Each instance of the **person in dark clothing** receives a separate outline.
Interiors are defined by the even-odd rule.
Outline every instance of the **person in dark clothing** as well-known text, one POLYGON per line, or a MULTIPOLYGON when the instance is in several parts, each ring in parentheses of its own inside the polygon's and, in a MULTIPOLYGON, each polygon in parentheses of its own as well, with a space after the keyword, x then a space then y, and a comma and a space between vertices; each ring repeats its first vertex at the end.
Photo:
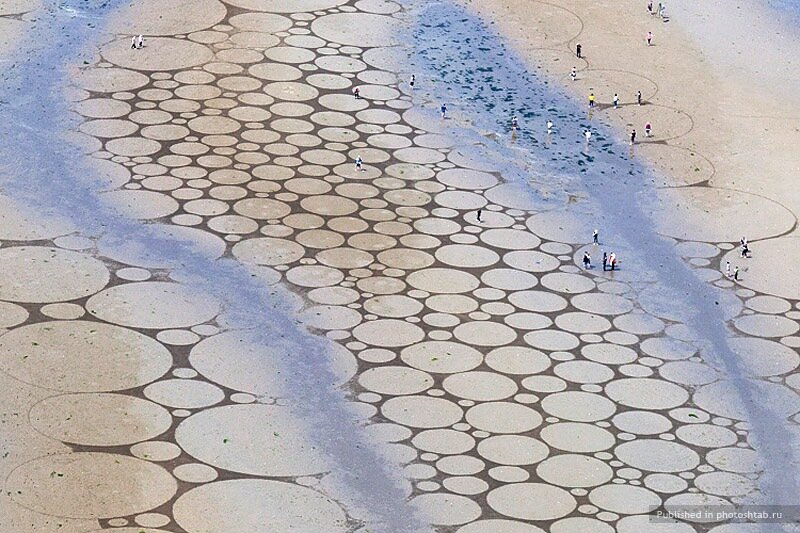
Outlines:
POLYGON ((748 258, 750 257, 750 253, 749 246, 746 242, 741 246, 741 257, 748 258))
POLYGON ((582 47, 580 43, 579 42, 576 46, 576 54, 577 58, 582 58, 582 47))

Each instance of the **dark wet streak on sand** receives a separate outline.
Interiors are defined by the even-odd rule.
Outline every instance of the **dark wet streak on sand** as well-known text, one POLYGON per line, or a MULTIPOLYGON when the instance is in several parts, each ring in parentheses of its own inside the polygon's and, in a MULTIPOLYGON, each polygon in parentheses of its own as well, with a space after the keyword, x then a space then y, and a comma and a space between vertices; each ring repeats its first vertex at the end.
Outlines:
POLYGON ((112 0, 104 1, 69 0, 56 6, 50 5, 37 14, 29 36, 4 70, 0 101, 0 186, 4 194, 41 215, 66 220, 87 237, 102 238, 111 245, 145 250, 148 255, 178 266, 172 274, 200 292, 219 298, 225 307, 226 321, 249 332, 254 342, 282 350, 284 367, 277 369, 289 385, 280 393, 308 429, 309 441, 328 457, 337 497, 348 511, 365 517, 370 530, 391 533, 426 531, 408 505, 395 470, 358 428, 359 422, 349 406, 343 391, 332 388, 335 379, 327 357, 327 341, 306 332, 287 303, 287 291, 279 286, 267 287, 233 259, 210 260, 189 243, 167 235, 158 228, 119 216, 100 200, 97 194, 98 182, 88 169, 81 151, 67 141, 63 133, 76 131, 80 119, 67 111, 61 89, 68 83, 67 68, 95 62, 91 44, 100 38, 104 20, 117 6, 124 7, 125 2, 112 0))

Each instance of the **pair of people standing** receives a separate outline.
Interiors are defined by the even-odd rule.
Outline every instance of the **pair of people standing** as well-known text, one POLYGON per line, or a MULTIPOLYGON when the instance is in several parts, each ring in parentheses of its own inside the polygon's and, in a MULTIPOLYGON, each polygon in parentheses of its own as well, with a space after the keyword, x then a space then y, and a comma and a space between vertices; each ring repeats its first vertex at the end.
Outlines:
POLYGON ((137 35, 139 36, 133 36, 131 40, 131 49, 139 49, 143 48, 143 43, 144 39, 142 34, 137 35))
POLYGON ((617 258, 615 253, 613 251, 609 256, 605 251, 603 254, 603 270, 606 271, 610 270, 613 271, 616 269, 617 263, 617 258))
POLYGON ((731 278, 731 277, 738 282, 739 278, 740 267, 736 266, 733 271, 732 273, 731 270, 731 265, 729 261, 726 261, 726 277, 731 278))
MULTIPOLYGON (((595 107, 596 103, 596 98, 593 92, 590 92, 589 99, 589 107, 595 107)), ((612 102, 614 108, 619 108, 619 98, 616 92, 613 97, 612 102)), ((637 91, 636 95, 637 105, 642 105, 642 95, 641 91, 637 91)), ((574 66, 572 71, 571 76, 574 80, 576 76, 576 72, 574 66)))

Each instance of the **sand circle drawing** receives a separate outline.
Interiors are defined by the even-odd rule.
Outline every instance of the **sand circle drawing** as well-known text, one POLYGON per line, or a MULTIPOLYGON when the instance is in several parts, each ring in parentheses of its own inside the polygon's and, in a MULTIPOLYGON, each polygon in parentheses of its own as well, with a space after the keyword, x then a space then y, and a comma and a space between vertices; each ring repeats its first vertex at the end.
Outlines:
MULTIPOLYGON (((584 250, 599 256, 590 241, 595 219, 575 209, 556 209, 502 174, 477 146, 450 136, 450 125, 408 89, 407 50, 395 46, 400 6, 388 0, 294 0, 200 0, 197 11, 178 17, 180 0, 167 0, 168 13, 156 15, 149 0, 132 7, 147 40, 144 50, 130 50, 128 37, 103 44, 98 62, 75 72, 72 107, 83 117, 81 145, 95 152, 92 168, 109 204, 137 219, 151 220, 210 259, 241 262, 271 290, 287 286, 299 326, 323 336, 310 364, 329 366, 333 385, 353 392, 355 414, 403 468, 410 505, 432 524, 467 533, 542 533, 637 531, 648 527, 635 516, 690 487, 713 498, 738 498, 753 490, 759 458, 729 421, 747 419, 747 409, 672 321, 675 317, 629 278, 588 276, 579 270, 584 250)), ((190 533, 218 530, 347 531, 356 526, 327 492, 325 473, 334 468, 283 398, 303 376, 294 350, 235 329, 222 304, 191 286, 164 280, 175 262, 103 239, 96 243, 69 236, 50 246, 1 248, 8 274, 0 277, 0 326, 13 328, 0 338, 0 370, 25 384, 56 391, 30 409, 32 428, 56 441, 114 451, 38 458, 15 469, 8 480, 16 502, 38 512, 54 514, 61 490, 76 518, 110 518, 119 531, 179 527, 190 533), (118 487, 141 482, 154 490, 126 492, 118 487), (82 487, 99 484, 104 496, 91 499, 82 487)), ((742 336, 731 347, 755 377, 785 376, 799 365, 790 345, 797 334, 791 237, 779 237, 794 225, 794 217, 778 204, 748 193, 692 186, 661 193, 661 206, 691 208, 693 224, 661 223, 662 233, 681 240, 675 251, 710 272, 729 260, 743 265, 734 248, 722 258, 718 243, 735 242, 731 220, 756 244, 746 266, 754 271, 778 264, 786 275, 769 279, 744 272, 738 288, 748 310, 731 321, 742 336), (772 214, 767 222, 741 220, 743 205, 772 214)), ((557 46, 578 34, 582 22, 558 6, 535 2, 540 46, 557 46)), ((23 216, 0 202, 0 235, 10 240, 47 239, 70 232, 23 216)), ((701 184, 714 172, 707 159, 676 148, 661 147, 685 185, 701 184)), ((800 410, 789 379, 758 389, 788 417, 800 410)), ((660 136, 683 134, 692 122, 682 112, 652 107, 660 136)), ((587 70, 581 76, 617 79, 625 94, 658 89, 639 75, 587 70)), ((566 52, 546 51, 541 57, 566 61, 566 52)))

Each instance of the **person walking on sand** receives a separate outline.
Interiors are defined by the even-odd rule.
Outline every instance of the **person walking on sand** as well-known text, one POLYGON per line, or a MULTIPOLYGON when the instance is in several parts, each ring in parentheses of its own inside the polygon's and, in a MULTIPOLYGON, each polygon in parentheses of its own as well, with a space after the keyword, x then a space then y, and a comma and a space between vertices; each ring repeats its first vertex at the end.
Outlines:
POLYGON ((641 91, 637 91, 636 95, 637 103, 640 107, 642 104, 642 95, 641 91))
POLYGON ((512 131, 516 131, 518 127, 518 120, 516 115, 514 115, 513 117, 512 115, 511 123, 512 131))
POLYGON ((652 126, 650 122, 648 120, 645 125, 645 134, 647 138, 651 137, 652 133, 652 126))
POLYGON ((742 245, 741 250, 741 257, 747 258, 751 257, 749 246, 747 242, 746 242, 742 245))
POLYGON ((573 66, 570 74, 571 80, 574 81, 577 79, 577 72, 576 67, 573 66))
POLYGON ((587 270, 591 268, 591 257, 587 250, 585 251, 582 259, 584 267, 587 270))
POLYGON ((136 48, 138 49, 142 49, 143 47, 143 41, 144 41, 142 33, 137 36, 136 43, 136 48))
POLYGON ((415 86, 415 81, 416 77, 415 74, 412 74, 410 80, 409 85, 410 83, 410 88, 413 90, 415 86))
POLYGON ((617 260, 614 252, 612 252, 609 257, 610 268, 611 272, 615 270, 617 260))
POLYGON ((599 243, 599 233, 597 229, 594 229, 593 232, 593 243, 594 245, 598 245, 599 243))
POLYGON ((441 116, 442 120, 446 118, 447 108, 446 103, 443 103, 440 108, 441 116))
POLYGON ((649 47, 650 46, 653 38, 653 36, 652 32, 648 31, 646 36, 646 40, 649 47))
POLYGON ((358 87, 354 87, 352 91, 355 98, 358 99, 360 98, 360 88, 358 87))
POLYGON ((363 170, 362 165, 363 167, 363 161, 361 157, 362 156, 357 156, 356 160, 355 161, 355 165, 356 171, 361 171, 363 170))
POLYGON ((480 209, 478 209, 476 218, 478 222, 482 222, 482 210, 480 209))
POLYGON ((608 256, 606 252, 604 250, 602 260, 603 271, 607 271, 608 260, 608 256))
POLYGON ((619 98, 617 93, 615 93, 612 102, 613 102, 613 106, 616 110, 619 106, 619 98))
POLYGON ((589 131, 588 129, 584 131, 584 134, 587 146, 588 146, 589 143, 592 135, 591 131, 589 131))
POLYGON ((577 43, 576 48, 576 55, 578 59, 582 58, 582 47, 580 43, 577 43))
POLYGON ((548 120, 546 124, 547 132, 548 135, 552 133, 553 126, 553 122, 550 120, 548 120))
POLYGON ((647 4, 647 10, 651 16, 654 14, 653 9, 653 4, 652 0, 649 0, 647 4))
POLYGON ((632 147, 635 143, 636 135, 636 131, 634 128, 631 132, 630 137, 630 144, 632 147))
POLYGON ((733 279, 737 281, 739 280, 739 272, 740 270, 738 266, 736 266, 733 273, 733 279))
POLYGON ((731 266, 730 261, 726 261, 726 266, 725 273, 726 277, 730 278, 731 276, 731 266))
POLYGON ((136 44, 137 40, 137 36, 133 35, 131 40, 131 44, 130 48, 132 49, 136 49, 137 48, 136 44))
POLYGON ((593 92, 590 92, 589 99, 589 107, 594 109, 595 105, 596 98, 593 92))

